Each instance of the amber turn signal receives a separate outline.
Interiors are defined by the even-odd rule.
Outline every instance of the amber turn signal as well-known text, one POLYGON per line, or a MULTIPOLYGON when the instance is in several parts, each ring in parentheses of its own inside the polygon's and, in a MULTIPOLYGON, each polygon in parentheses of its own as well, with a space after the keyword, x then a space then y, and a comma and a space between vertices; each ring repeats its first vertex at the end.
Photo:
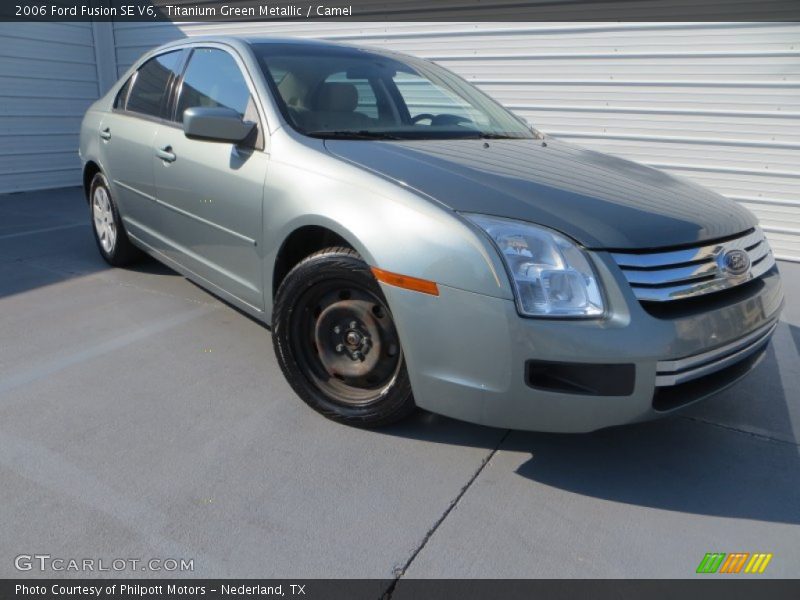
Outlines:
POLYGON ((381 282, 394 286, 436 296, 439 295, 438 287, 435 282, 394 273, 383 270, 372 266, 371 270, 376 279, 381 282))

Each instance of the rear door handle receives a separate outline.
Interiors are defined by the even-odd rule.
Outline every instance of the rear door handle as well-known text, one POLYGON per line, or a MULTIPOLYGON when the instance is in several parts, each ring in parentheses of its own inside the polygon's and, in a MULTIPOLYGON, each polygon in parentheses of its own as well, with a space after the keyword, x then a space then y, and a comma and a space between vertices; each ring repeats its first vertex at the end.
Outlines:
POLYGON ((156 155, 161 159, 166 162, 174 162, 177 158, 170 145, 168 145, 163 147, 156 151, 156 155))
POLYGON ((111 133, 110 128, 106 127, 106 128, 102 129, 99 134, 100 136, 103 140, 107 140, 111 139, 111 133))

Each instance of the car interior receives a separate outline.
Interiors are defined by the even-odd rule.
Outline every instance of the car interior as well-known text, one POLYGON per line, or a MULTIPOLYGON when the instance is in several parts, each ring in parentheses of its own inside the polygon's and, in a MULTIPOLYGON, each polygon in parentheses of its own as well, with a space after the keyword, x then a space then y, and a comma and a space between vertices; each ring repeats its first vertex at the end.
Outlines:
POLYGON ((442 127, 472 130, 477 128, 477 115, 465 100, 411 71, 401 71, 378 65, 356 65, 343 71, 341 61, 313 66, 289 59, 267 64, 265 70, 270 74, 289 115, 296 126, 305 132, 334 131, 406 130, 420 128, 428 129, 442 127))

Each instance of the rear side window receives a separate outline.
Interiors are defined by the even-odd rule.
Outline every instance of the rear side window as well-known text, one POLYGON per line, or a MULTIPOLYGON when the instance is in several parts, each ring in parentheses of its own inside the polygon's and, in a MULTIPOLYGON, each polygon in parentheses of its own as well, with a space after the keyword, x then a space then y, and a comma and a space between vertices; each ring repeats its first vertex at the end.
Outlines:
POLYGON ((171 77, 176 74, 176 69, 178 65, 181 51, 173 51, 155 57, 147 61, 138 71, 129 94, 126 107, 127 110, 147 115, 161 117, 163 108, 166 104, 166 94, 171 77))
POLYGON ((243 75, 235 59, 225 51, 211 48, 197 48, 193 52, 185 72, 178 103, 176 117, 182 123, 184 110, 193 107, 226 107, 234 110, 243 116, 247 113, 250 100, 250 92, 243 75))

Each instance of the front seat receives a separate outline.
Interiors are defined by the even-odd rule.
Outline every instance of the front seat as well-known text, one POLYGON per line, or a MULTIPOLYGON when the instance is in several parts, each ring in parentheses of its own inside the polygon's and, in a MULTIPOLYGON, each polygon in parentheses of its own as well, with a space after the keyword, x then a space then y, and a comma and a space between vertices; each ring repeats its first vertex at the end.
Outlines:
POLYGON ((374 122, 362 113, 356 111, 358 103, 358 90, 354 84, 338 82, 326 82, 319 86, 312 97, 311 106, 311 111, 306 117, 310 122, 311 128, 315 130, 355 130, 367 128, 374 122))

